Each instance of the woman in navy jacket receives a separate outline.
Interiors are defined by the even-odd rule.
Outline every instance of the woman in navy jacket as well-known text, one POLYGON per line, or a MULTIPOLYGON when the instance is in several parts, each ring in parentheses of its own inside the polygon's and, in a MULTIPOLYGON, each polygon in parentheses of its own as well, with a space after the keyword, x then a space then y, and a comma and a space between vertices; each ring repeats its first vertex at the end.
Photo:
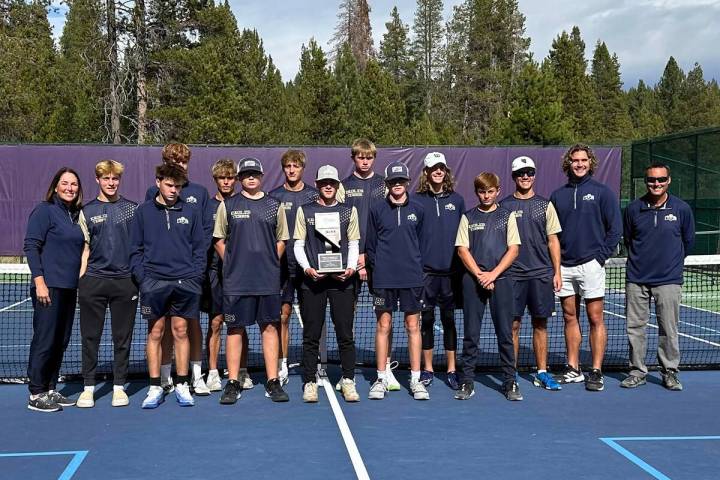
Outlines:
POLYGON ((42 202, 34 209, 29 218, 24 245, 24 250, 32 275, 31 297, 33 304, 33 335, 30 348, 28 370, 30 396, 28 408, 39 412, 54 412, 75 404, 55 390, 57 380, 64 353, 70 338, 76 303, 77 289, 84 239, 78 220, 82 202, 82 188, 77 172, 64 166, 55 175, 42 202))

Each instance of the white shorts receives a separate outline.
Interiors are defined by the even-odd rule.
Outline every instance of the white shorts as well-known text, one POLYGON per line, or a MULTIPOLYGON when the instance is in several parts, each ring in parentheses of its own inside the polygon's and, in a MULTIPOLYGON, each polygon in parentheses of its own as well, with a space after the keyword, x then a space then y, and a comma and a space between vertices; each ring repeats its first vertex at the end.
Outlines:
POLYGON ((606 274, 604 266, 601 266, 597 260, 594 259, 581 265, 570 267, 561 266, 562 286, 561 290, 556 295, 561 298, 575 295, 579 295, 586 299, 592 299, 604 297, 605 291, 605 282, 606 274))

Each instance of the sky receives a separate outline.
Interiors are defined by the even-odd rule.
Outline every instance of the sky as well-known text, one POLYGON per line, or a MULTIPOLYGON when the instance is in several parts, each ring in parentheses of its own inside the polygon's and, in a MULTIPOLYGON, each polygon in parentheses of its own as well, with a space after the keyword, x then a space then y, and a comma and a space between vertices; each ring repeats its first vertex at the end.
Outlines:
MULTIPOLYGON (((720 55, 716 52, 720 41, 720 0, 519 0, 520 11, 526 16, 526 35, 531 38, 531 51, 537 61, 546 57, 554 38, 564 30, 568 32, 577 25, 586 44, 586 56, 590 61, 597 40, 604 41, 610 51, 618 55, 621 67, 621 76, 626 88, 634 87, 640 78, 652 86, 658 81, 670 56, 674 56, 682 69, 687 72, 697 61, 703 68, 706 80, 712 78, 720 80, 720 55)), ((336 24, 338 0, 229 0, 240 28, 256 28, 264 42, 266 52, 270 54, 286 81, 293 79, 298 70, 301 46, 314 37, 326 52, 336 24)), ((397 6, 400 16, 404 23, 412 25, 417 0, 370 0, 372 31, 376 48, 378 48, 393 6, 397 6)), ((66 9, 64 3, 49 15, 56 39, 61 35, 66 9)), ((450 19, 454 5, 460 4, 462 0, 444 0, 445 20, 450 19)))

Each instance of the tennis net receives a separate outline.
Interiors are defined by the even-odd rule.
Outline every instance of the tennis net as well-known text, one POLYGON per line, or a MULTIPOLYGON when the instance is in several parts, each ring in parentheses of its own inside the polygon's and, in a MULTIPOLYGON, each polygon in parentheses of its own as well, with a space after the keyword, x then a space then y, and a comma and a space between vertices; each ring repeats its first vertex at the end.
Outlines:
MULTIPOLYGON (((685 264, 685 278, 679 328, 680 335, 681 365, 685 367, 720 367, 720 255, 687 257, 685 264)), ((33 305, 30 295, 30 273, 27 264, 0 265, 0 381, 13 382, 25 380, 32 330, 33 305)), ((625 327, 625 258, 614 258, 607 263, 607 287, 604 307, 608 338, 604 369, 625 368, 628 363, 628 348, 625 327)), ((374 337, 376 324, 371 298, 364 286, 357 304, 354 329, 358 364, 375 365, 374 337)), ((548 321, 548 362, 552 367, 565 363, 564 324, 560 307, 556 301, 556 312, 548 321)), ((130 374, 146 375, 145 348, 147 322, 137 313, 130 358, 130 374)), ((481 353, 478 366, 484 369, 498 368, 497 344, 488 308, 481 331, 481 353)), ((81 374, 81 346, 79 316, 77 309, 72 337, 64 358, 61 372, 66 378, 81 374)), ((518 366, 523 369, 535 366, 530 319, 526 316, 522 321, 518 366)), ((403 365, 408 365, 407 339, 401 315, 396 313, 393 324, 392 357, 403 365)), ((98 375, 110 375, 112 371, 112 342, 109 312, 101 342, 98 375)), ((296 304, 291 318, 290 363, 297 362, 301 359, 302 324, 296 304)), ((647 362, 649 366, 657 365, 656 354, 659 328, 652 308, 648 326, 648 345, 647 362)), ((249 367, 261 367, 263 361, 258 327, 249 327, 248 332, 250 340, 249 367)), ((587 320, 583 307, 580 322, 582 331, 581 364, 591 364, 587 320)), ((445 362, 442 327, 438 319, 435 329, 435 362, 438 367, 445 362)), ((328 360, 334 363, 339 362, 334 330, 328 316, 327 348, 328 360)), ((461 350, 463 331, 462 310, 456 310, 458 350, 461 350)), ((207 332, 208 315, 202 314, 201 321, 203 332, 207 332)), ((220 364, 224 367, 224 346, 220 356, 220 364)))

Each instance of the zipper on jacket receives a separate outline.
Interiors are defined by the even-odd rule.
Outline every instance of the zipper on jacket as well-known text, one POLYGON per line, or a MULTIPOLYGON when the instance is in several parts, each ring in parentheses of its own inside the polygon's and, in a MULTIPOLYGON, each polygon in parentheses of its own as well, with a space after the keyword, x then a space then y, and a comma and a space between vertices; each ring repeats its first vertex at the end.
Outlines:
POLYGON ((574 191, 574 208, 576 211, 577 207, 577 192, 578 186, 576 183, 574 191))
POLYGON ((168 232, 170 229, 170 219, 169 212, 166 207, 166 209, 164 209, 166 218, 167 228, 168 232))
POLYGON ((403 207, 399 206, 397 208, 397 225, 399 226, 401 225, 400 214, 400 209, 403 207))
POLYGON ((436 196, 434 198, 436 205, 437 216, 439 217, 440 215, 439 203, 436 196))

